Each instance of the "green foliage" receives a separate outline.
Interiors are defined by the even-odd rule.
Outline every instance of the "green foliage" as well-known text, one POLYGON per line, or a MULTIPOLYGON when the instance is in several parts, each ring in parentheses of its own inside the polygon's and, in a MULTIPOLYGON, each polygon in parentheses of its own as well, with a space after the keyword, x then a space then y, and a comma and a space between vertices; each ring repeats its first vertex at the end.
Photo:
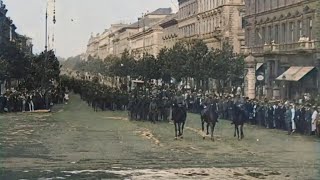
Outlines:
POLYGON ((107 57, 104 61, 90 57, 87 62, 81 61, 75 65, 75 70, 94 73, 93 74, 99 73, 108 76, 115 76, 123 78, 128 76, 141 79, 147 82, 153 79, 161 79, 166 82, 169 83, 172 77, 179 81, 189 78, 194 78, 197 82, 206 81, 210 78, 219 80, 221 88, 227 84, 243 80, 238 77, 243 76, 244 64, 244 58, 237 54, 233 53, 233 48, 227 44, 224 45, 222 49, 213 49, 209 50, 206 44, 201 40, 193 40, 189 41, 182 41, 176 44, 173 48, 169 49, 165 48, 160 50, 157 58, 146 53, 142 58, 136 60, 126 49, 120 58, 112 56, 107 57))
POLYGON ((60 70, 60 64, 58 60, 53 51, 48 51, 47 53, 43 52, 39 55, 31 57, 31 66, 29 70, 25 80, 24 85, 27 89, 31 89, 40 88, 41 86, 45 86, 47 87, 49 85, 50 81, 55 81, 59 80, 60 70))
POLYGON ((3 44, 5 43, 0 44, 0 58, 1 60, 6 62, 2 62, 5 66, 1 68, 9 78, 13 78, 20 79, 26 76, 27 72, 28 72, 28 68, 30 68, 30 59, 20 50, 16 44, 10 42, 10 43, 3 44))
POLYGON ((10 42, 8 43, 4 43, 0 44, 0 79, 2 80, 7 79, 10 83, 11 79, 18 79, 22 84, 22 86, 28 89, 35 89, 41 87, 41 82, 47 84, 51 81, 58 80, 60 72, 60 64, 53 51, 49 51, 46 56, 44 52, 39 55, 27 55, 21 50, 17 44, 10 42))

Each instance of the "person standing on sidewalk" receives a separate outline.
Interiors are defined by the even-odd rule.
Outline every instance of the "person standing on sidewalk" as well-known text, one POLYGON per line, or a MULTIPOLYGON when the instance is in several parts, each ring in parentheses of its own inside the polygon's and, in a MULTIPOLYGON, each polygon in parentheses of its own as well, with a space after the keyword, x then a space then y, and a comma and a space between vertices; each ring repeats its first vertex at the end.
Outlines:
POLYGON ((311 125, 311 135, 315 135, 315 134, 317 127, 318 113, 317 109, 314 105, 313 110, 312 118, 311 125))

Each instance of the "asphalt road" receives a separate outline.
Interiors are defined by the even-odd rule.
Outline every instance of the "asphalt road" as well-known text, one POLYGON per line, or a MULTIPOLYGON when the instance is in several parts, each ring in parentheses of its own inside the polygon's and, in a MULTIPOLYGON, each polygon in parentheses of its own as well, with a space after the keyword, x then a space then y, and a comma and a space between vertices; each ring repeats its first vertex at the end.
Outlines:
POLYGON ((172 124, 166 123, 151 124, 147 122, 128 121, 125 112, 94 112, 76 96, 72 96, 70 104, 56 106, 53 113, 47 114, 36 114, 24 113, 0 115, 0 180, 13 179, 149 179, 248 179, 294 179, 303 180, 320 179, 320 143, 319 139, 297 135, 289 136, 284 131, 262 129, 255 126, 245 125, 245 140, 239 141, 233 137, 233 128, 228 121, 221 120, 217 125, 215 135, 216 142, 212 142, 208 139, 202 140, 203 135, 200 130, 200 121, 198 115, 188 114, 187 126, 183 140, 174 141, 174 129, 172 124))

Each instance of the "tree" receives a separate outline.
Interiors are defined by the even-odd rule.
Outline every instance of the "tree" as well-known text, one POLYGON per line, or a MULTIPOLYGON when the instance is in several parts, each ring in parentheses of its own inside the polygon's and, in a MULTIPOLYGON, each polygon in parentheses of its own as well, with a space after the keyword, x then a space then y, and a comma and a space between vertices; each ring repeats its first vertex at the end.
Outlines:
POLYGON ((28 72, 28 75, 25 80, 24 86, 29 90, 36 89, 41 87, 43 88, 47 87, 48 86, 50 82, 59 80, 60 70, 60 64, 58 60, 53 51, 48 51, 47 53, 43 52, 39 55, 31 57, 31 67, 28 72), (42 87, 43 85, 46 87, 42 87))
POLYGON ((171 75, 170 68, 170 64, 169 49, 165 48, 164 48, 162 49, 161 49, 158 55, 157 61, 160 68, 161 76, 162 80, 166 83, 170 83, 172 74, 171 75))
POLYGON ((214 49, 210 52, 205 61, 205 65, 206 63, 210 69, 207 69, 210 78, 216 79, 217 81, 218 90, 219 92, 223 91, 223 87, 225 87, 229 82, 230 84, 234 81, 240 76, 243 75, 244 65, 244 58, 241 56, 237 54, 233 53, 233 50, 231 46, 227 44, 224 44, 222 49, 214 49))
POLYGON ((208 79, 208 71, 210 71, 211 70, 207 68, 209 64, 205 63, 205 59, 206 59, 209 52, 209 50, 207 46, 203 41, 204 40, 193 40, 188 42, 187 41, 188 53, 188 61, 187 70, 189 77, 194 78, 198 87, 200 86, 200 81, 203 80, 201 81, 208 79))
POLYGON ((170 71, 172 76, 179 82, 183 79, 181 78, 187 77, 188 75, 188 51, 184 44, 180 42, 173 47, 173 48, 169 50, 168 58, 169 63, 168 64, 168 68, 170 71))

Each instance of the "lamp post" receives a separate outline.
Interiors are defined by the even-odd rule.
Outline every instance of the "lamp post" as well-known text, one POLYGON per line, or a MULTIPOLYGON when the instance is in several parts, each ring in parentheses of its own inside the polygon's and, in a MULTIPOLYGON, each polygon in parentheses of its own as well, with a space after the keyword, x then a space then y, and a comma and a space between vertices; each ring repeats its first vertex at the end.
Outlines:
POLYGON ((41 89, 43 90, 45 87, 46 72, 47 70, 46 71, 47 67, 47 56, 48 42, 48 38, 47 40, 48 36, 48 1, 47 4, 45 15, 45 48, 44 53, 45 57, 44 64, 44 71, 43 69, 44 73, 43 76, 41 78, 41 89))
POLYGON ((287 92, 286 83, 286 77, 284 74, 282 77, 282 85, 283 83, 282 88, 282 93, 283 91, 282 96, 282 98, 285 99, 287 98, 287 95, 286 90, 287 92))

